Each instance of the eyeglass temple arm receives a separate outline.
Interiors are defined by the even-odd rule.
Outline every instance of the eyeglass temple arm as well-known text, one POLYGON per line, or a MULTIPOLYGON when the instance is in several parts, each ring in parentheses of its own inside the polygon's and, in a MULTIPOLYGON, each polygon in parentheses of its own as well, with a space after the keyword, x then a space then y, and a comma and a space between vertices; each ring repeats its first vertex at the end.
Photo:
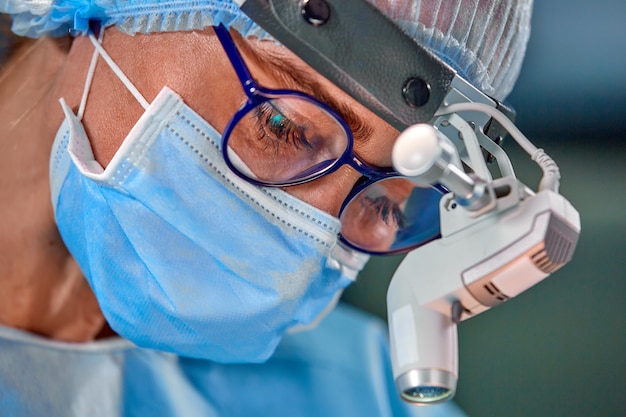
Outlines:
POLYGON ((228 31, 222 24, 214 27, 215 32, 236 73, 246 94, 250 97, 256 86, 255 82, 246 65, 236 47, 233 40, 228 31))
POLYGON ((407 35, 388 18, 364 0, 320 0, 316 1, 286 0, 236 0, 242 11, 283 44, 323 75, 397 129, 402 131, 408 126, 430 120, 442 104, 456 74, 453 69, 407 35), (328 6, 328 19, 323 21, 306 18, 305 6, 328 6))

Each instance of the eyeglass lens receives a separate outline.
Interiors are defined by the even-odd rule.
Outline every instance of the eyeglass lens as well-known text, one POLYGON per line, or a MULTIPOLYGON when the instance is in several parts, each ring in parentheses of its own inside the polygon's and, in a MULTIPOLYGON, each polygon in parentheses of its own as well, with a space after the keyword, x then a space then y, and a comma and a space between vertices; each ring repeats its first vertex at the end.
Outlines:
POLYGON ((340 216, 342 227, 341 233, 344 239, 357 248, 374 253, 402 252, 420 245, 437 237, 440 233, 439 218, 439 202, 443 193, 434 188, 418 186, 406 178, 394 177, 381 180, 367 186, 352 198, 343 209, 340 216))
POLYGON ((238 171, 254 180, 263 182, 269 185, 294 183, 319 175, 334 165, 346 150, 348 146, 348 136, 339 122, 322 108, 310 101, 296 97, 278 97, 262 103, 250 109, 235 125, 228 139, 229 154, 235 153, 239 158, 231 158, 231 162, 238 171))

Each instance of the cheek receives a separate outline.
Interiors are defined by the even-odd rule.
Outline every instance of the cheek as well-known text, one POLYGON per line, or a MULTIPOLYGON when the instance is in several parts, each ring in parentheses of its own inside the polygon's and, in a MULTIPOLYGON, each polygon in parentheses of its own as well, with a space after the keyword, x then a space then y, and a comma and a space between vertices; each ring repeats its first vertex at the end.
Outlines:
POLYGON ((348 167, 344 166, 337 171, 312 182, 296 186, 286 187, 284 190, 295 197, 319 209, 336 217, 338 217, 341 206, 357 180, 360 178, 360 174, 348 167))

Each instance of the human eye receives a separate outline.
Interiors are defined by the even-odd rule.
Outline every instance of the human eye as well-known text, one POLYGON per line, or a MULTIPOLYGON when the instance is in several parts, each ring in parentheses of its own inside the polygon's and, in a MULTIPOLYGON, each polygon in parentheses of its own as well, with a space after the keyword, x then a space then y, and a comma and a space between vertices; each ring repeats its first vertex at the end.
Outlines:
POLYGON ((312 149, 313 145, 309 142, 305 133, 305 127, 299 125, 295 123, 276 106, 269 102, 265 102, 255 108, 255 113, 258 135, 260 139, 270 140, 272 145, 277 147, 283 144, 291 145, 297 149, 312 149))
POLYGON ((368 196, 363 199, 363 204, 367 207, 368 211, 373 211, 383 222, 389 226, 394 225, 398 229, 404 229, 406 222, 406 217, 397 203, 384 196, 372 197, 368 196))

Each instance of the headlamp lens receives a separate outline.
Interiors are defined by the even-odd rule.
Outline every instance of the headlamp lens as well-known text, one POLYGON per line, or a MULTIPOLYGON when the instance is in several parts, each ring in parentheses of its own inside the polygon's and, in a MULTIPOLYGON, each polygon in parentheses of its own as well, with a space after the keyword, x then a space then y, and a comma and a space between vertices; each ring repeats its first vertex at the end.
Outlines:
POLYGON ((408 389, 402 392, 402 397, 407 401, 415 403, 424 403, 424 404, 444 401, 454 393, 448 388, 433 386, 421 386, 408 389))

